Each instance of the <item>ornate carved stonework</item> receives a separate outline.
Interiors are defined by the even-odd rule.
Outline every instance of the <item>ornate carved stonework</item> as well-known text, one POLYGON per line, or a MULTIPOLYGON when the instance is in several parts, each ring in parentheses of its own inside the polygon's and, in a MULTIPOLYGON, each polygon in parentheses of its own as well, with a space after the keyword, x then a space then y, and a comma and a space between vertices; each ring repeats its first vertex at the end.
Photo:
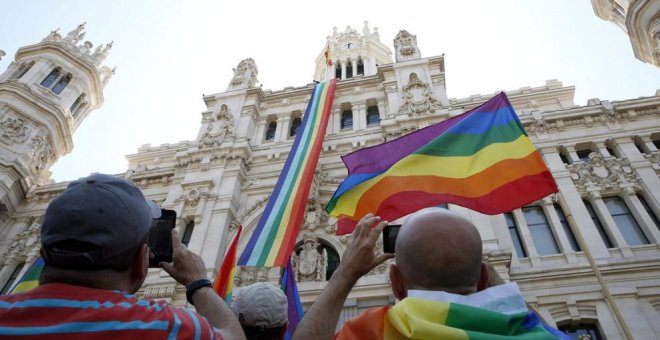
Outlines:
POLYGON ((237 67, 233 69, 234 73, 234 76, 230 82, 229 89, 248 88, 254 87, 258 81, 257 77, 258 71, 255 61, 251 58, 248 58, 241 61, 237 67))
POLYGON ((244 209, 240 209, 235 220, 235 222, 241 224, 244 220, 244 219, 262 206, 267 203, 269 198, 270 198, 270 195, 268 195, 251 204, 250 206, 244 209))
MULTIPOLYGON (((323 183, 324 179, 328 178, 328 174, 319 169, 318 167, 315 171, 313 182, 308 199, 304 222, 302 229, 313 231, 317 229, 324 229, 329 233, 334 233, 333 226, 328 224, 329 216, 323 207, 323 205, 320 200, 320 188, 323 183)), ((335 230, 336 226, 334 226, 335 230)))
POLYGON ((383 139, 383 142, 389 141, 400 137, 411 132, 418 130, 418 126, 408 126, 389 132, 384 132, 382 136, 383 136, 382 141, 383 139))
POLYGON ((639 185, 639 179, 631 167, 629 161, 625 158, 613 158, 605 159, 599 154, 592 152, 589 156, 589 162, 580 162, 568 165, 567 167, 575 184, 580 192, 584 193, 595 192, 625 192, 636 189, 639 185))
POLYGON ((13 240, 11 246, 3 256, 0 256, 0 267, 4 266, 9 260, 15 260, 18 262, 32 261, 38 257, 40 246, 40 224, 35 221, 23 231, 17 234, 13 240))
POLYGON ((22 143, 26 140, 29 129, 27 125, 24 120, 20 118, 6 117, 0 124, 0 128, 1 130, 0 135, 6 139, 12 142, 17 143, 22 143))
POLYGON ((241 266, 237 266, 237 267, 234 279, 234 284, 236 287, 245 286, 258 282, 268 282, 268 271, 271 269, 268 267, 255 267, 241 266))
POLYGON ((202 198, 209 199, 216 198, 217 196, 209 193, 207 188, 195 188, 188 191, 182 194, 179 198, 174 201, 177 202, 185 202, 185 207, 190 208, 198 207, 197 206, 202 198))
POLYGON ((321 249, 321 245, 313 234, 307 232, 303 234, 303 242, 299 254, 293 253, 292 258, 293 271, 295 272, 296 281, 300 282, 305 281, 326 281, 326 271, 328 263, 328 257, 326 249, 321 249))
POLYGON ((409 116, 432 113, 441 108, 441 106, 435 98, 431 95, 430 86, 419 79, 416 73, 412 72, 409 76, 409 81, 407 85, 403 87, 402 103, 399 109, 399 114, 406 114, 409 116))
POLYGON ((31 149, 32 163, 32 167, 35 172, 39 172, 47 168, 50 164, 54 157, 54 153, 48 140, 41 135, 37 135, 31 139, 31 149))
POLYGON ((526 127, 526 131, 540 135, 543 134, 547 134, 548 130, 548 125, 542 115, 542 111, 531 111, 532 122, 534 122, 526 127))
POLYGON ((216 115, 212 116, 211 122, 207 126, 206 132, 200 139, 199 144, 199 148, 218 146, 222 144, 225 140, 229 140, 233 141, 235 139, 234 128, 234 123, 233 116, 230 114, 227 106, 223 104, 220 110, 216 115))
POLYGON ((399 62, 412 59, 417 59, 421 58, 421 54, 417 45, 416 36, 411 34, 405 30, 401 30, 394 39, 394 45, 396 53, 396 62, 399 62))

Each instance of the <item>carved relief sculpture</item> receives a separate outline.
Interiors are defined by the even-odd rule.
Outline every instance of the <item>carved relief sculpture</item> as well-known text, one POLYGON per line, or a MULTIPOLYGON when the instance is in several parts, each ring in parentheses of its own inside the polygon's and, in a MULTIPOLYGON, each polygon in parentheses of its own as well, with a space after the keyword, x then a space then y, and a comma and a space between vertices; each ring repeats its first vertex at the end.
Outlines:
POLYGON ((399 109, 399 114, 407 114, 408 116, 412 116, 418 114, 432 113, 441 108, 441 106, 435 98, 431 94, 429 85, 423 82, 418 77, 414 72, 409 75, 409 81, 407 85, 403 87, 402 103, 399 109))
POLYGON ((17 118, 8 117, 0 123, 1 136, 15 143, 23 143, 27 138, 28 127, 23 119, 17 118))
POLYGON ((417 59, 421 58, 421 54, 417 44, 416 36, 411 34, 405 30, 401 30, 394 39, 394 45, 396 53, 396 62, 399 62, 412 59, 417 59))
POLYGON ((326 249, 319 251, 321 245, 313 234, 309 233, 305 233, 303 236, 303 243, 299 254, 292 254, 292 263, 295 273, 296 281, 300 282, 305 281, 326 281, 326 271, 328 262, 326 249))
POLYGON ((234 76, 230 82, 229 89, 248 88, 254 87, 257 83, 258 70, 255 62, 252 58, 248 58, 241 61, 237 67, 233 69, 234 73, 234 76))
POLYGON ((226 139, 233 141, 235 137, 233 124, 234 125, 233 117, 229 112, 227 106, 223 104, 218 114, 214 115, 211 121, 208 125, 205 133, 200 140, 199 148, 217 146, 221 145, 226 139))

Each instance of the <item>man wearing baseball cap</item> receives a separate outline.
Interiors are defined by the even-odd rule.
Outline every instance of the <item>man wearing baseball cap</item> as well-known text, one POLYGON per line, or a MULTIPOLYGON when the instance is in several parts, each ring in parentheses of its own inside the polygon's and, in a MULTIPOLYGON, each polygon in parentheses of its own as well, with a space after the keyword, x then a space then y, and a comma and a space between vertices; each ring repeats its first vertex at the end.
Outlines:
POLYGON ((223 338, 244 339, 241 327, 232 311, 213 290, 202 259, 184 247, 175 230, 172 234, 173 262, 160 264, 178 283, 186 285, 189 301, 196 306, 197 313, 187 309, 169 307, 163 302, 139 299, 133 295, 142 285, 147 275, 150 252, 147 242, 153 219, 160 217, 160 209, 151 201, 146 200, 138 188, 130 181, 112 176, 98 174, 72 182, 47 208, 41 230, 41 251, 45 264, 40 280, 40 286, 25 293, 0 297, 0 337, 60 338, 89 338, 94 337, 111 338, 223 338))
POLYGON ((283 339, 286 331, 288 320, 288 306, 287 297, 281 289, 271 284, 263 282, 259 282, 241 288, 235 293, 232 299, 232 308, 242 326, 248 340, 278 340, 283 339))

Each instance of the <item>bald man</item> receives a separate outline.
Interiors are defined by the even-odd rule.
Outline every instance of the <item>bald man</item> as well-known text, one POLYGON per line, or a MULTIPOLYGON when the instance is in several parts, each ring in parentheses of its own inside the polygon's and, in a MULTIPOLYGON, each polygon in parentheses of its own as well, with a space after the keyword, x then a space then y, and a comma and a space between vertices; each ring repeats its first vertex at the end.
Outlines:
POLYGON ((390 278, 393 295, 400 301, 394 306, 371 308, 355 318, 346 322, 335 338, 340 339, 425 339, 464 338, 477 335, 483 338, 518 336, 537 339, 571 339, 562 333, 543 324, 535 313, 530 313, 516 283, 506 284, 492 269, 488 264, 482 262, 482 246, 480 234, 471 222, 457 213, 441 208, 429 208, 416 213, 406 220, 400 230, 395 244, 396 254, 374 254, 374 247, 383 229, 387 226, 388 222, 370 214, 361 219, 345 252, 341 263, 322 293, 306 313, 297 328, 293 339, 329 339, 333 337, 341 309, 349 292, 358 279, 389 258, 395 257, 396 263, 390 266, 390 278))

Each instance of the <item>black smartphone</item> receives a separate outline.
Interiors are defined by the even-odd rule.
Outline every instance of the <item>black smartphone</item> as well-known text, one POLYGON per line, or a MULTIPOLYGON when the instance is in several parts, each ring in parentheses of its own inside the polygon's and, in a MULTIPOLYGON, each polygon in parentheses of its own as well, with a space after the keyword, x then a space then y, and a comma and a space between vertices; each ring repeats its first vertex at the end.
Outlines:
POLYGON ((172 210, 161 209, 161 217, 153 220, 148 240, 148 245, 154 256, 149 258, 149 268, 158 268, 160 262, 172 262, 172 253, 173 253, 171 233, 175 226, 176 220, 176 212, 172 210))
POLYGON ((383 241, 383 249, 384 253, 395 253, 395 244, 396 240, 401 224, 390 224, 384 228, 382 233, 383 241))

